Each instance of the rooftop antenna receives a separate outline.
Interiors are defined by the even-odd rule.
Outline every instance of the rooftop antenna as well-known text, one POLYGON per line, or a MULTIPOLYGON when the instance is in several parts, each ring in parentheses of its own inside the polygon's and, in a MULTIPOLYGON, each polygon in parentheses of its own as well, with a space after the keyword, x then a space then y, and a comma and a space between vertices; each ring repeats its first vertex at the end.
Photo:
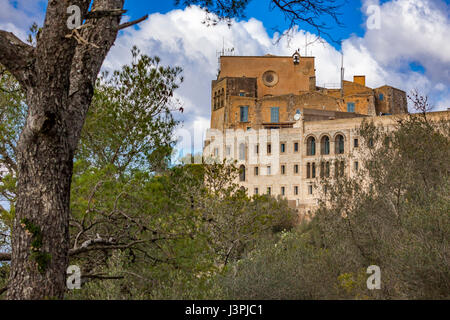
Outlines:
POLYGON ((194 146, 194 139, 192 136, 191 141, 191 164, 194 164, 195 163, 194 146))
POLYGON ((235 48, 234 47, 230 48, 225 48, 225 40, 223 36, 223 43, 222 48, 220 51, 216 51, 216 55, 218 58, 218 69, 220 72, 220 60, 222 56, 234 56, 235 50, 235 48))
POLYGON ((307 55, 307 51, 308 43, 307 39, 308 37, 306 31, 305 32, 305 58, 307 55))
POLYGON ((343 98, 344 94, 344 70, 345 72, 344 65, 344 56, 342 48, 342 41, 341 44, 341 62, 341 98, 343 98))

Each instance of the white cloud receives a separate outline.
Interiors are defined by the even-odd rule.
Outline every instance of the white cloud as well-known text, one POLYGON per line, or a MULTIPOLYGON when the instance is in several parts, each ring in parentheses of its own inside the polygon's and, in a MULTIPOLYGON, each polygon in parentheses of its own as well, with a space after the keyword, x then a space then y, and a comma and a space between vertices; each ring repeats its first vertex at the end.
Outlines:
MULTIPOLYGON (((218 67, 217 53, 222 47, 224 42, 226 48, 234 48, 237 55, 261 55, 265 54, 290 55, 299 47, 304 52, 305 35, 310 41, 315 36, 297 29, 290 40, 284 39, 277 43, 269 37, 261 21, 252 18, 247 21, 234 22, 231 28, 224 25, 208 27, 201 23, 204 18, 204 12, 194 6, 183 10, 175 10, 165 14, 154 14, 136 30, 130 28, 120 36, 105 65, 108 69, 129 61, 129 50, 134 44, 150 55, 160 55, 164 64, 183 66, 185 81, 176 94, 183 101, 185 110, 184 119, 184 128, 188 130, 197 130, 206 128, 210 118, 210 92, 211 80, 215 79, 218 67)), ((366 74, 368 86, 376 87, 388 84, 409 91, 416 88, 426 94, 434 95, 434 104, 441 109, 446 109, 450 92, 448 87, 449 79, 445 72, 449 65, 450 53, 450 42, 445 40, 450 33, 449 20, 445 13, 445 5, 437 1, 425 0, 397 0, 384 3, 380 8, 382 21, 380 30, 366 30, 364 37, 352 37, 343 41, 342 47, 346 69, 345 78, 350 81, 355 74, 366 74), (408 65, 413 62, 421 64, 426 70, 425 74, 411 70, 408 65)), ((308 47, 308 53, 316 57, 317 80, 319 84, 339 84, 341 54, 332 46, 324 41, 314 43, 308 47)), ((374 1, 365 0, 363 10, 374 1)))
MULTIPOLYGON (((450 93, 449 87, 450 81, 450 43, 449 38, 450 30, 449 5, 440 0, 397 0, 386 2, 380 6, 381 29, 375 29, 367 30, 363 38, 350 39, 354 46, 361 44, 367 48, 370 55, 386 72, 382 79, 407 91, 416 88, 433 98, 436 105, 443 105, 442 97, 448 97, 450 93), (409 70, 409 63, 417 63, 423 66, 425 70, 424 74, 409 70)), ((370 4, 378 4, 378 1, 364 0, 363 13, 370 4)))
POLYGON ((39 24, 43 24, 44 15, 42 9, 45 5, 46 1, 40 0, 17 0, 13 1, 9 0, 0 0, 0 30, 5 30, 13 33, 23 40, 26 40, 28 30, 34 22, 39 24))
MULTIPOLYGON (((104 69, 116 69, 131 60, 130 48, 136 44, 143 52, 151 56, 157 55, 161 57, 163 65, 182 66, 185 81, 175 94, 182 101, 185 111, 181 116, 184 121, 184 129, 192 131, 209 127, 211 80, 216 78, 218 67, 217 51, 221 50, 223 45, 227 48, 234 48, 237 55, 263 55, 269 53, 279 55, 290 55, 299 47, 304 52, 305 36, 310 40, 315 36, 296 29, 290 41, 284 38, 278 44, 270 38, 262 22, 252 18, 247 21, 234 22, 231 28, 225 25, 208 27, 201 23, 205 16, 203 11, 195 7, 182 10, 174 10, 165 14, 154 13, 136 29, 132 28, 122 31, 104 65, 104 69)), ((369 86, 374 87, 389 84, 407 91, 416 88, 423 93, 429 95, 433 104, 440 110, 450 108, 450 42, 447 37, 450 33, 449 5, 440 0, 391 0, 380 5, 381 30, 367 30, 362 38, 353 36, 343 41, 342 48, 345 64, 345 78, 350 81, 355 74, 365 74, 369 86), (409 67, 410 63, 421 64, 425 69, 424 73, 414 71, 409 67)), ((34 20, 42 23, 42 13, 38 10, 43 1, 18 0, 15 7, 11 5, 11 1, 0 0, 3 9, 0 13, 0 27, 23 34, 34 20)), ((335 48, 326 42, 316 42, 308 47, 308 54, 316 56, 317 84, 339 84, 341 55, 335 48)), ((363 14, 369 4, 378 4, 378 0, 363 0, 363 14)))

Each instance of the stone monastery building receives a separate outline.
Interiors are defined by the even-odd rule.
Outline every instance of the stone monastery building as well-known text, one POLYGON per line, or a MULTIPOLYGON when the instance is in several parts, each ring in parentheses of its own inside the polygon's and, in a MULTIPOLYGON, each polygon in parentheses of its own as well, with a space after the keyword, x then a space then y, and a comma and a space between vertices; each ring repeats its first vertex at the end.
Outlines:
POLYGON ((297 52, 292 56, 222 56, 220 60, 220 71, 216 80, 212 80, 211 115, 211 128, 207 134, 204 150, 204 158, 211 157, 221 160, 225 158, 238 161, 240 172, 239 183, 248 190, 249 195, 266 193, 287 198, 291 206, 296 207, 300 214, 307 213, 317 205, 317 192, 314 181, 318 178, 335 174, 356 174, 359 166, 358 158, 347 156, 357 154, 361 144, 358 135, 358 129, 363 119, 368 117, 375 122, 388 126, 395 124, 395 118, 407 113, 407 100, 405 91, 386 85, 378 88, 367 88, 364 75, 355 75, 352 82, 342 80, 339 90, 316 86, 315 61, 314 57, 304 57, 297 52))

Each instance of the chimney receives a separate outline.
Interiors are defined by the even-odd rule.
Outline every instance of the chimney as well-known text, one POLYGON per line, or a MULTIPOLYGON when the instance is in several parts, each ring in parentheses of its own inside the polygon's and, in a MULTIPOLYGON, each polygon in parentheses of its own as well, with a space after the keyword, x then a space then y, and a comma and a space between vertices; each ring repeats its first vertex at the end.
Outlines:
POLYGON ((366 80, 364 75, 355 75, 354 78, 353 82, 361 85, 364 86, 366 85, 366 80))

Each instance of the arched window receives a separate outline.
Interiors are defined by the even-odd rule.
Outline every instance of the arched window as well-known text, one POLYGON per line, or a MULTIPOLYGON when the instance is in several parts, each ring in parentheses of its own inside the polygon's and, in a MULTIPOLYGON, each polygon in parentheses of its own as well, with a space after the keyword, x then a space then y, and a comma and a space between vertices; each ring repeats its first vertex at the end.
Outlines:
POLYGON ((338 154, 343 154, 344 152, 344 137, 341 135, 337 135, 335 139, 335 153, 338 154))
POLYGON ((245 160, 246 158, 246 153, 245 155, 246 148, 244 143, 241 143, 239 146, 239 159, 241 160, 245 160))
POLYGON ((330 153, 330 138, 328 136, 324 136, 321 140, 321 154, 324 155, 329 155, 330 153))
POLYGON ((313 137, 309 137, 307 141, 307 155, 310 156, 315 155, 316 153, 316 145, 315 138, 313 137))
POLYGON ((241 165, 239 171, 239 178, 241 182, 244 182, 246 179, 246 169, 244 165, 241 165))

